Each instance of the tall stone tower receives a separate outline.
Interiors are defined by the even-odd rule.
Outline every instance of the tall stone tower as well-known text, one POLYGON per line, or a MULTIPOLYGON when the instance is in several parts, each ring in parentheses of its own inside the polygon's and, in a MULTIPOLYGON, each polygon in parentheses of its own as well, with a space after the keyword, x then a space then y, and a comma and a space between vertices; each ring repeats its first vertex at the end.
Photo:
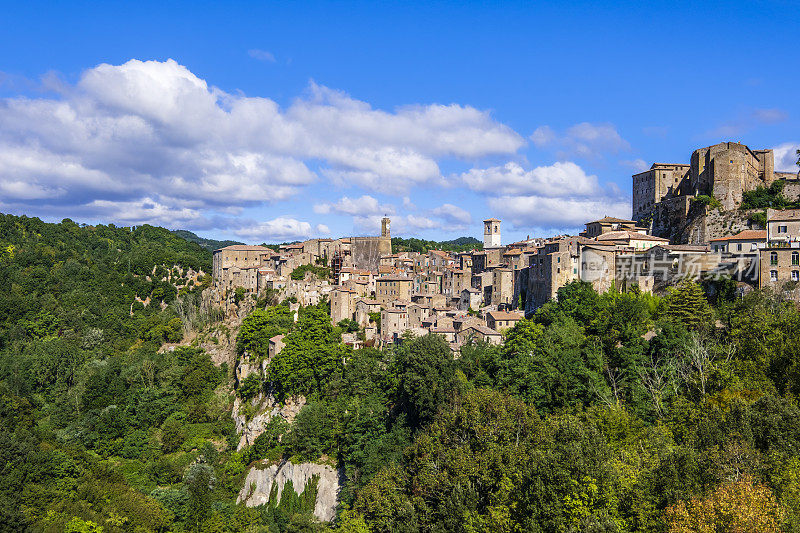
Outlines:
POLYGON ((385 238, 391 238, 390 231, 390 220, 389 218, 385 216, 386 217, 382 218, 381 225, 381 236, 385 238))
POLYGON ((484 249, 497 248, 501 247, 501 238, 500 227, 501 221, 494 218, 483 220, 484 228, 484 249))
POLYGON ((390 255, 392 252, 391 238, 390 227, 390 219, 386 216, 382 218, 381 225, 381 235, 379 239, 379 247, 380 255, 390 255))

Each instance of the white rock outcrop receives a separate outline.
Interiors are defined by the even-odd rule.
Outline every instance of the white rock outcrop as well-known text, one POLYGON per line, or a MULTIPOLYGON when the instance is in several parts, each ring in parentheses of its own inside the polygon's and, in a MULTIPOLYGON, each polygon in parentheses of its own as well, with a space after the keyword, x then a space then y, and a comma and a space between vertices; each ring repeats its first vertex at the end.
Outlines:
POLYGON ((267 504, 274 482, 278 485, 278 501, 286 483, 291 480, 295 490, 299 494, 304 490, 306 485, 315 474, 319 476, 314 514, 319 520, 328 522, 334 519, 340 488, 340 474, 333 467, 312 463, 301 463, 296 465, 289 462, 278 465, 266 466, 260 463, 252 467, 248 473, 237 499, 237 503, 244 502, 246 506, 251 507, 267 504))

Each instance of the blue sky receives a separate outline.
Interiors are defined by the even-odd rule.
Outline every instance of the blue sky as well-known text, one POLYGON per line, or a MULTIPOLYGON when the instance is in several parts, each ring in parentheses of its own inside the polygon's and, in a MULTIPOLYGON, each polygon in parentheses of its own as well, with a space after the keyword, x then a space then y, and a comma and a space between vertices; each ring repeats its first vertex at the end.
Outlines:
POLYGON ((638 2, 541 4, 531 3, 176 2, 8 3, 0 9, 0 211, 58 220, 67 217, 86 222, 148 223, 191 229, 202 235, 256 242, 374 233, 384 212, 392 215, 394 235, 442 239, 465 235, 481 236, 481 219, 493 216, 503 219, 503 241, 577 230, 584 222, 603 215, 630 216, 630 175, 654 162, 687 162, 692 149, 722 141, 741 141, 755 148, 776 148, 777 166, 790 170, 795 147, 800 146, 800 53, 795 26, 799 2, 653 3, 638 2))

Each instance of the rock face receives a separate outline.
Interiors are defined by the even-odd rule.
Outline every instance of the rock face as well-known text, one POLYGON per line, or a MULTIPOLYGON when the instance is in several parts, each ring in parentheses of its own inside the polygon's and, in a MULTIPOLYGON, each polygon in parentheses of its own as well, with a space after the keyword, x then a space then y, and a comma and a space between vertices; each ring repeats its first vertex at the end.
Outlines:
POLYGON ((300 494, 314 475, 318 475, 317 495, 314 514, 320 521, 330 521, 334 519, 340 486, 340 473, 330 466, 311 463, 302 463, 295 465, 289 462, 278 465, 266 466, 260 463, 250 469, 237 499, 237 503, 244 502, 247 507, 254 507, 268 503, 273 483, 278 483, 278 501, 286 483, 291 479, 296 493, 300 494))
POLYGON ((296 399, 288 399, 282 406, 270 395, 265 397, 260 394, 249 402, 256 408, 257 414, 248 420, 241 412, 243 401, 237 396, 233 403, 232 417, 236 425, 237 433, 241 436, 236 451, 241 451, 246 445, 252 445, 256 438, 263 432, 266 425, 274 416, 280 416, 291 424, 297 414, 306 402, 303 396, 296 399))

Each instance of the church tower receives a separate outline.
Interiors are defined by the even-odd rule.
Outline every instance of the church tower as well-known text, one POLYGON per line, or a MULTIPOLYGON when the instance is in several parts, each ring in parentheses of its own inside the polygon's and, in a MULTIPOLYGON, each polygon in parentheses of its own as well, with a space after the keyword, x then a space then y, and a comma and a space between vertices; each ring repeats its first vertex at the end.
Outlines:
POLYGON ((389 239, 391 238, 390 231, 390 220, 389 218, 385 216, 386 217, 382 218, 381 225, 381 237, 387 238, 389 239))
POLYGON ((484 228, 484 249, 497 248, 501 247, 501 238, 500 227, 501 221, 494 218, 483 220, 484 228))

